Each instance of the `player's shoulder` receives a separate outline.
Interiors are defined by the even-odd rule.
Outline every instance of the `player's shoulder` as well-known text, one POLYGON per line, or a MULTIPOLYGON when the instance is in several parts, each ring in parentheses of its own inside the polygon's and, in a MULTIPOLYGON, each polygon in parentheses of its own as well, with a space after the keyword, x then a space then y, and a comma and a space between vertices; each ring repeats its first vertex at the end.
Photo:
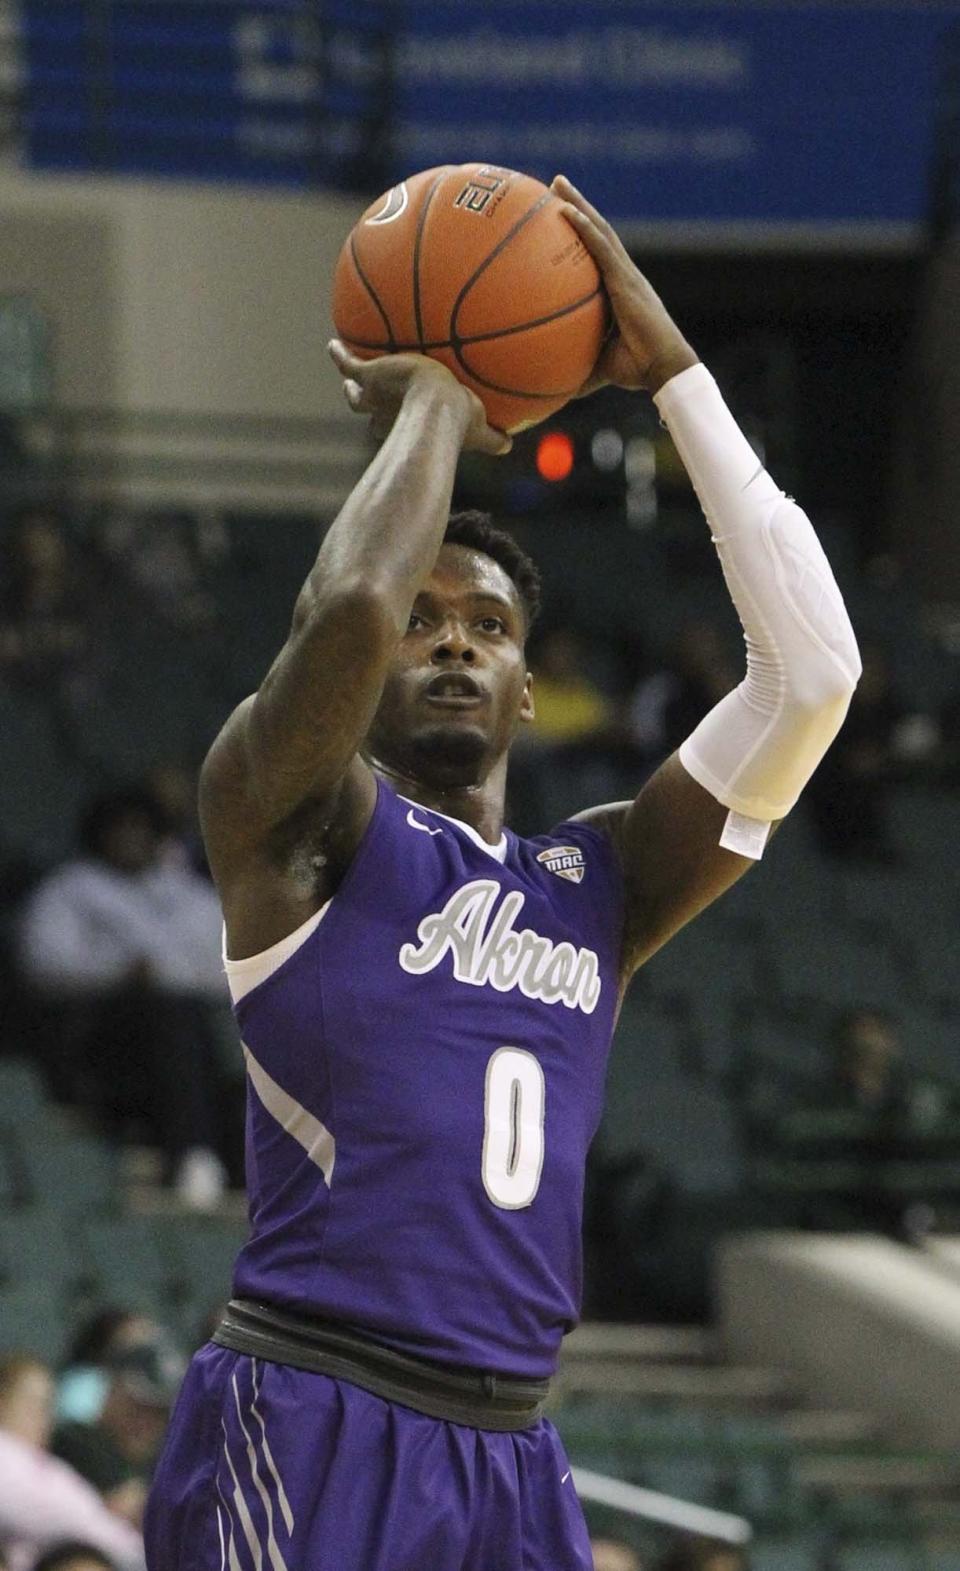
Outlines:
POLYGON ((592 840, 604 843, 614 854, 619 855, 625 818, 632 804, 630 800, 594 806, 572 815, 537 839, 547 842, 554 841, 565 836, 588 841, 592 840))
POLYGON ((620 857, 619 850, 622 820, 629 803, 621 803, 588 809, 556 824, 545 833, 518 841, 518 852, 535 863, 538 868, 572 884, 581 885, 593 869, 605 880, 620 878, 620 857))

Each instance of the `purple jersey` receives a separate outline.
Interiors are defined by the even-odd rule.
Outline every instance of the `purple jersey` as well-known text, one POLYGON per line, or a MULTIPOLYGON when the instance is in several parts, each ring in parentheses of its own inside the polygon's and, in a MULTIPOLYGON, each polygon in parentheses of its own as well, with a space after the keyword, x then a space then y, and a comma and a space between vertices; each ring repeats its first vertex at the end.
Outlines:
POLYGON ((515 1375, 545 1376, 555 1368, 561 1336, 576 1322, 580 1301, 582 1195, 586 1152, 600 1117, 605 1067, 616 1011, 623 884, 613 846, 602 833, 573 822, 531 841, 505 832, 498 847, 488 847, 471 827, 401 798, 381 781, 372 821, 336 896, 300 930, 264 955, 228 965, 248 1071, 247 1176, 253 1234, 237 1259, 236 1295, 347 1323, 398 1349, 427 1358, 515 1375))

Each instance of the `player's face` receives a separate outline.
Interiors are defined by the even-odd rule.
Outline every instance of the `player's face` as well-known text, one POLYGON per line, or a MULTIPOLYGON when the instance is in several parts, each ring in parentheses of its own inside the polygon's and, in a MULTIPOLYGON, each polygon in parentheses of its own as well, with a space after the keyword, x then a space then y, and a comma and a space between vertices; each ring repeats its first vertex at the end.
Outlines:
POLYGON ((484 554, 462 546, 443 545, 436 566, 414 603, 409 625, 390 672, 368 740, 373 756, 411 776, 441 785, 471 784, 481 781, 507 749, 517 729, 533 712, 524 649, 525 622, 522 602, 512 581, 500 565, 484 554))

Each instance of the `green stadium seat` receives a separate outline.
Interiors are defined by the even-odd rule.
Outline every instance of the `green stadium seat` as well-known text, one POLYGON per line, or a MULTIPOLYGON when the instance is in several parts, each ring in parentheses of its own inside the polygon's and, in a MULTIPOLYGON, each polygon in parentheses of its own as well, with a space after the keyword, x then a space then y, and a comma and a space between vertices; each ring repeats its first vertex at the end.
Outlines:
POLYGON ((754 946, 733 935, 723 919, 723 908, 721 903, 714 910, 704 914, 679 933, 648 961, 639 974, 638 991, 656 998, 667 999, 704 996, 714 1005, 727 998, 747 998, 755 996, 759 983, 754 946))
POLYGON ((942 869, 950 848, 960 843, 960 803, 955 794, 908 786, 891 788, 888 801, 888 815, 895 846, 910 865, 936 874, 942 869))
POLYGON ((876 1542, 858 1546, 841 1547, 836 1553, 834 1564, 836 1571, 926 1571, 926 1559, 919 1546, 899 1543, 887 1544, 876 1542))
POLYGON ((714 1505, 718 1500, 719 1469, 711 1457, 686 1457, 676 1455, 659 1457, 648 1456, 637 1479, 645 1487, 674 1498, 705 1505, 714 1505))
POLYGON ((928 873, 924 870, 840 867, 833 875, 845 919, 851 925, 870 925, 889 935, 894 943, 920 939, 927 929, 943 921, 942 913, 932 899, 928 873))
POLYGON ((0 1058, 0 1124, 9 1126, 31 1121, 44 1114, 48 1106, 47 1094, 42 1075, 35 1065, 24 1057, 0 1058))
POLYGON ((0 1214, 5 1210, 22 1202, 25 1198, 24 1184, 14 1145, 7 1130, 0 1127, 0 1214))
POLYGON ((89 1275, 89 1261, 77 1231, 62 1214, 44 1207, 33 1206, 0 1213, 0 1269, 4 1283, 12 1287, 24 1284, 45 1285, 55 1291, 71 1287, 89 1275))
POLYGON ((829 1010, 864 1008, 885 1008, 895 1012, 908 996, 907 981, 888 947, 854 937, 832 925, 785 924, 767 928, 765 942, 773 983, 784 1004, 798 1011, 806 1004, 820 1005, 829 1010))
POLYGON ((190 1305, 197 1318, 217 1303, 225 1302, 230 1294, 233 1268, 236 1256, 249 1231, 245 1221, 184 1215, 162 1218, 162 1232, 169 1262, 179 1295, 190 1305))
MULTIPOLYGON (((960 1085, 960 1015, 951 1016, 930 1010, 913 1009, 901 1019, 899 1031, 905 1063, 910 1070, 927 1074, 960 1085)), ((960 934, 956 943, 960 951, 960 934)))
POLYGON ((156 1310, 166 1307, 176 1288, 175 1274, 154 1218, 147 1216, 87 1217, 81 1226, 92 1268, 102 1294, 121 1303, 156 1310))
POLYGON ((61 1134, 45 1131, 43 1140, 16 1137, 17 1150, 25 1170, 30 1199, 37 1204, 70 1213, 104 1211, 115 1205, 117 1197, 117 1157, 115 1151, 105 1142, 82 1136, 61 1134))
POLYGON ((758 1540, 750 1545, 750 1571, 820 1571, 822 1561, 816 1544, 794 1540, 758 1540))
POLYGON ((910 943, 912 963, 923 999, 956 1012, 960 1011, 960 967, 957 962, 960 945, 960 924, 955 916, 945 916, 941 909, 920 932, 903 935, 910 943))
POLYGON ((63 1352, 66 1328, 60 1301, 48 1288, 31 1284, 0 1291, 0 1351, 8 1353, 28 1353, 54 1364, 58 1362, 63 1352))
POLYGON ((7 760, 16 760, 16 766, 0 769, 0 817, 6 846, 40 863, 55 861, 70 853, 77 814, 90 789, 81 770, 68 761, 48 708, 32 696, 13 691, 9 686, 0 688, 0 731, 7 760))

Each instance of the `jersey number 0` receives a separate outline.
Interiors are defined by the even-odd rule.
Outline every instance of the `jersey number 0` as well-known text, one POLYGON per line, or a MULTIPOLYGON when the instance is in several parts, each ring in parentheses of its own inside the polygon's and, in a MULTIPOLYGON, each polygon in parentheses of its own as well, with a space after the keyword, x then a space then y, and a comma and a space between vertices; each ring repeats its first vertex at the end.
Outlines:
POLYGON ((485 1123, 482 1162, 482 1177, 487 1196, 501 1209, 523 1209, 533 1202, 539 1186, 544 1156, 545 1079, 539 1061, 528 1051, 504 1045, 493 1053, 488 1062, 485 1081, 485 1123))

